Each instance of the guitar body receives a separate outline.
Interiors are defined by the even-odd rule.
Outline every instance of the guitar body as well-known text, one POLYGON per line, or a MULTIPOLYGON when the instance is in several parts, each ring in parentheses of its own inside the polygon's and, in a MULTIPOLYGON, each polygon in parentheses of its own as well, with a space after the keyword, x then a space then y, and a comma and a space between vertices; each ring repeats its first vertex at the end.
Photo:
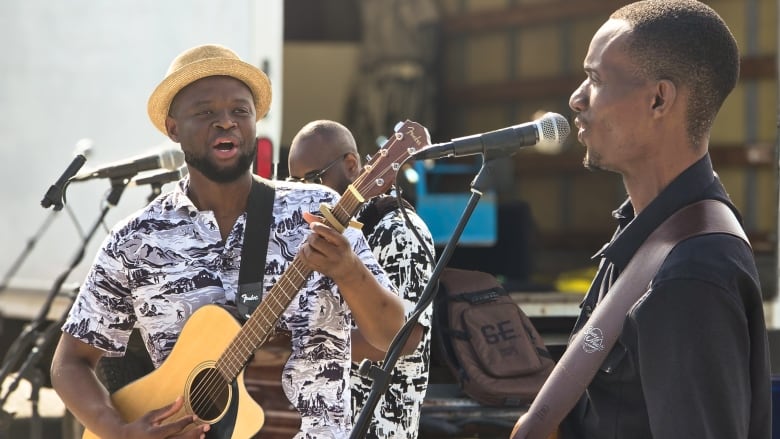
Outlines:
MULTIPOLYGON (((213 366, 242 327, 229 312, 217 305, 206 305, 198 310, 189 318, 169 356, 161 366, 149 374, 121 388, 112 395, 112 401, 124 419, 130 421, 140 418, 148 412, 170 404, 179 396, 184 396, 185 403, 180 413, 173 416, 171 420, 179 419, 183 416, 195 414, 205 423, 211 424, 211 429, 207 434, 207 439, 250 439, 264 424, 264 414, 262 409, 247 392, 242 371, 233 382, 226 382, 213 366)), ((99 438, 87 430, 82 439, 99 438)))

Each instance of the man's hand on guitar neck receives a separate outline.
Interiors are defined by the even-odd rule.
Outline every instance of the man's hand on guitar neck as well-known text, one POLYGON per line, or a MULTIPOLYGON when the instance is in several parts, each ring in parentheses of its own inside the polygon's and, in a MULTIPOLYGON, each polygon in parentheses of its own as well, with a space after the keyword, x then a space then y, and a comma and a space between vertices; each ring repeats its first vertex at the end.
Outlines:
POLYGON ((299 257, 308 267, 333 279, 350 308, 359 330, 366 341, 379 350, 385 352, 404 322, 404 314, 403 305, 399 297, 391 291, 383 287, 352 250, 350 243, 345 236, 322 222, 317 216, 304 212, 304 218, 310 225, 312 233, 299 251, 299 257))
POLYGON ((359 258, 355 255, 347 238, 331 227, 323 223, 321 218, 308 212, 303 212, 303 216, 313 233, 308 237, 306 242, 299 252, 301 259, 308 267, 325 275, 337 282, 352 282, 351 278, 358 274, 355 268, 363 265, 359 258))

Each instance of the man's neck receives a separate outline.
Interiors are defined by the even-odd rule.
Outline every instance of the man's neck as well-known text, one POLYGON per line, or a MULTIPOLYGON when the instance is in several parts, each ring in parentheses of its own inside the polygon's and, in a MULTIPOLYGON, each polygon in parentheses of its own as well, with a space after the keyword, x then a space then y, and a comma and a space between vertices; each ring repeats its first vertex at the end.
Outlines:
POLYGON ((232 228, 236 220, 246 209, 248 197, 252 184, 252 176, 250 172, 235 181, 228 183, 218 183, 210 180, 198 172, 191 170, 189 191, 188 195, 198 209, 202 211, 212 211, 218 223, 223 239, 225 239, 232 228))
POLYGON ((677 157, 664 161, 655 162, 657 166, 646 166, 641 171, 630 174, 623 173, 623 181, 625 188, 634 208, 635 214, 639 214, 654 199, 676 178, 691 166, 703 157, 706 153, 706 149, 699 153, 687 153, 681 152, 677 157))

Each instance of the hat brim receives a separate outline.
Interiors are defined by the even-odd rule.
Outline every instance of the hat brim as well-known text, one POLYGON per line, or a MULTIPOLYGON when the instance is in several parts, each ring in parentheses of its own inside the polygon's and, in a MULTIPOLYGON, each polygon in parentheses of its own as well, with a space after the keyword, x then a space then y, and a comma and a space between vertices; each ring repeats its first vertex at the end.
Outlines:
POLYGON ((208 58, 191 63, 171 73, 158 85, 149 98, 147 109, 149 117, 156 128, 167 135, 165 122, 172 100, 185 87, 202 78, 213 76, 229 76, 242 81, 248 86, 253 95, 256 112, 256 121, 265 116, 269 110, 271 99, 271 88, 269 79, 261 69, 237 59, 225 58, 208 58))

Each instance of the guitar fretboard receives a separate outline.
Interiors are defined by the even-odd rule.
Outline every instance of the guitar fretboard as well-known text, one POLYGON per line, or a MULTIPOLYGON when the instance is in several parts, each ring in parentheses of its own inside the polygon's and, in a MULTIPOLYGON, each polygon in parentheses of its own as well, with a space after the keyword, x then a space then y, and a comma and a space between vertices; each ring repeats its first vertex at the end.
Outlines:
MULTIPOLYGON (((266 295, 225 351, 217 361, 216 368, 228 383, 236 378, 256 350, 265 342, 282 314, 287 308, 313 271, 306 267, 297 254, 291 264, 285 271, 266 295)), ((342 225, 346 225, 362 204, 356 195, 347 191, 331 211, 335 219, 342 225)), ((323 223, 333 226, 326 218, 323 223)))

